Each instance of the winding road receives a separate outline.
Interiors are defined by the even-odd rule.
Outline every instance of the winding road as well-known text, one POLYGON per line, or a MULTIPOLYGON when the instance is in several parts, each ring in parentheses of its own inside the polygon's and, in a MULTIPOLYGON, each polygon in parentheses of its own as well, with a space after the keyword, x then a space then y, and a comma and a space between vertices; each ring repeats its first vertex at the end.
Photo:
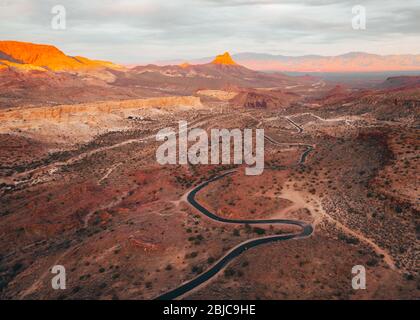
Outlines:
MULTIPOLYGON (((304 222, 296 220, 281 219, 263 220, 238 220, 228 219, 218 216, 199 203, 196 199, 196 194, 213 182, 221 179, 236 172, 238 170, 231 170, 217 175, 202 183, 189 192, 187 196, 188 203, 209 219, 222 223, 233 225, 291 225, 301 227, 301 232, 292 234, 277 235, 269 236, 248 240, 239 244, 228 252, 220 259, 208 270, 197 277, 185 283, 178 287, 155 298, 157 300, 172 300, 181 297, 209 280, 216 275, 233 260, 247 250, 261 245, 274 242, 305 238, 311 236, 313 232, 313 226, 304 222)), ((306 147, 297 164, 303 164, 309 154, 313 149, 313 146, 301 144, 286 144, 295 146, 297 145, 306 147)), ((266 136, 264 137, 275 145, 286 145, 276 141, 270 137, 266 136)), ((299 133, 303 132, 303 128, 291 120, 286 118, 290 122, 298 129, 299 133)))

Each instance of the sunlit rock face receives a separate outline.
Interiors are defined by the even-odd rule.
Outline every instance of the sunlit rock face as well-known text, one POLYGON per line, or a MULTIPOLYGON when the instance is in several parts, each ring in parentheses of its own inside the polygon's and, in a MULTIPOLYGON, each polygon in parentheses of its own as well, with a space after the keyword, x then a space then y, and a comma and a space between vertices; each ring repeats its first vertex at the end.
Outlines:
POLYGON ((214 59, 212 63, 214 64, 221 65, 237 65, 236 62, 232 59, 231 55, 227 52, 226 51, 223 55, 219 55, 214 59))
POLYGON ((0 41, 0 66, 17 69, 30 70, 72 71, 107 68, 116 69, 118 66, 112 63, 104 61, 92 60, 82 57, 74 57, 68 56, 54 46, 12 41, 0 41))

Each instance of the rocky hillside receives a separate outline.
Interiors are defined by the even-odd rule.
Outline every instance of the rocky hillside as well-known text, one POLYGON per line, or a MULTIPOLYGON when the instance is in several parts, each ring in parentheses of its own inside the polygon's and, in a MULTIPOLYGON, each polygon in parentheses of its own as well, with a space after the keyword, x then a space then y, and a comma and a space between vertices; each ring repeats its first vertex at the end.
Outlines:
POLYGON ((289 106, 295 101, 299 99, 299 96, 290 92, 285 92, 278 90, 249 90, 241 92, 229 101, 234 106, 249 108, 264 109, 277 109, 284 108, 289 106))
POLYGON ((399 76, 397 77, 389 77, 385 82, 380 85, 381 88, 401 88, 416 87, 420 87, 420 76, 399 76))
POLYGON ((203 107, 199 97, 183 96, 181 97, 168 97, 141 99, 129 100, 114 103, 102 102, 91 104, 62 105, 54 107, 18 108, 13 110, 0 112, 0 121, 3 122, 11 120, 57 120, 83 113, 93 113, 97 112, 104 113, 109 113, 126 109, 159 108, 184 107, 203 107))
POLYGON ((22 106, 47 106, 67 104, 89 103, 99 101, 112 101, 168 96, 184 96, 195 95, 198 90, 223 90, 230 87, 241 88, 280 88, 310 86, 315 82, 309 77, 293 77, 278 73, 265 73, 249 69, 236 63, 227 52, 218 56, 211 63, 195 65, 186 63, 179 65, 158 66, 154 65, 140 66, 128 69, 109 62, 93 60, 78 56, 69 56, 53 46, 11 41, 0 41, 0 109, 12 108, 22 106))
POLYGON ((93 60, 78 56, 74 57, 68 56, 54 46, 12 41, 0 41, 0 65, 3 69, 8 68, 21 70, 60 71, 79 71, 97 69, 103 69, 107 68, 114 69, 121 69, 122 67, 110 62, 93 60))

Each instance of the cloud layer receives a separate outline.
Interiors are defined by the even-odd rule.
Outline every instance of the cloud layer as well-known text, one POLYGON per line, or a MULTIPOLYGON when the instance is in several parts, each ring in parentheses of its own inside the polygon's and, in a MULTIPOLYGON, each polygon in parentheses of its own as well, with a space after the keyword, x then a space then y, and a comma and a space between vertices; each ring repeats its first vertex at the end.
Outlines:
POLYGON ((0 0, 0 39, 7 39, 54 44, 69 54, 85 55, 94 58, 111 60, 122 63, 136 63, 177 58, 189 59, 194 57, 211 56, 227 50, 233 53, 244 52, 262 52, 289 55, 317 54, 334 55, 352 51, 363 51, 382 54, 420 54, 420 7, 417 0, 394 1, 372 0, 309 0, 303 1, 281 0, 137 0, 92 0, 88 1, 76 0, 69 1, 37 0, 0 0), (58 4, 64 5, 67 13, 67 30, 52 30, 51 25, 51 8, 58 4), (352 7, 359 4, 365 5, 367 12, 367 30, 352 30, 352 7))

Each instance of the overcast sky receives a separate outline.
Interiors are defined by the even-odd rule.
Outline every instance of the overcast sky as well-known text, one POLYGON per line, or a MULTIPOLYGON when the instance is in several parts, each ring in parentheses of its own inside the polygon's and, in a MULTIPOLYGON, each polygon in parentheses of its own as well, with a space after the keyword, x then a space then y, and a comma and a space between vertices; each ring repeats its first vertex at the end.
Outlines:
POLYGON ((257 52, 288 55, 320 54, 325 55, 335 55, 353 51, 361 51, 383 54, 420 54, 420 0, 414 0, 278 0, 90 0, 0 0, 0 39, 53 44, 70 55, 79 55, 129 64, 163 60, 197 58, 211 56, 227 51, 232 53, 247 52, 257 52), (64 5, 67 13, 67 30, 53 30, 51 26, 51 8, 58 4, 64 5), (365 6, 367 11, 367 30, 352 30, 352 7, 358 4, 365 6))

